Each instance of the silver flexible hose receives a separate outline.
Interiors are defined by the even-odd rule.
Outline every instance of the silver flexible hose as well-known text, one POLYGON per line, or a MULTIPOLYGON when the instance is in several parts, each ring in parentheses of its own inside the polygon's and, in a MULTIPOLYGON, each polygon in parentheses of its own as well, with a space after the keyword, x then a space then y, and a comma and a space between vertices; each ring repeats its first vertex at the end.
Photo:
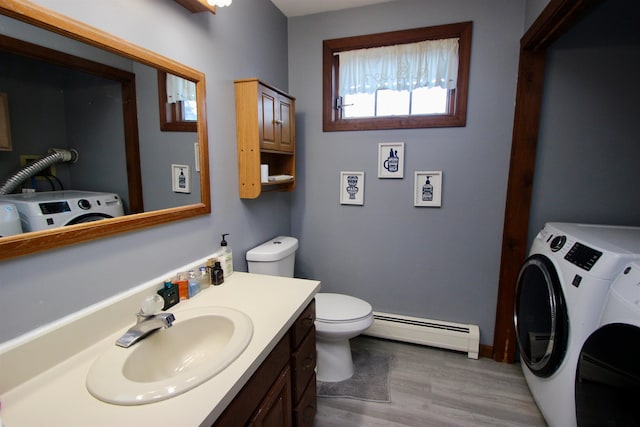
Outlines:
POLYGON ((9 194, 13 192, 23 181, 37 175, 40 172, 48 168, 55 163, 64 162, 76 162, 78 158, 78 152, 74 149, 69 150, 53 148, 49 150, 48 155, 24 167, 7 179, 0 187, 0 195, 9 194))

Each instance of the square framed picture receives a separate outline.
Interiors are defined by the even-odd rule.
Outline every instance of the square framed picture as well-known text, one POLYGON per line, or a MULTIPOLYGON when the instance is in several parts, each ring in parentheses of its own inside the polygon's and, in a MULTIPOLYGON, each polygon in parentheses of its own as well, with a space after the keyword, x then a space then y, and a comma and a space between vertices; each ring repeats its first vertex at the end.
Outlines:
POLYGON ((340 204, 353 205, 364 205, 364 172, 362 171, 355 172, 349 171, 340 171, 340 204))
POLYGON ((187 165, 173 164, 171 165, 172 175, 172 191, 178 193, 190 193, 190 167, 187 165))
POLYGON ((396 142, 392 143, 378 143, 378 178, 403 178, 404 164, 404 142, 396 142))
POLYGON ((421 207, 441 207, 442 183, 442 171, 415 171, 414 194, 414 206, 421 207))

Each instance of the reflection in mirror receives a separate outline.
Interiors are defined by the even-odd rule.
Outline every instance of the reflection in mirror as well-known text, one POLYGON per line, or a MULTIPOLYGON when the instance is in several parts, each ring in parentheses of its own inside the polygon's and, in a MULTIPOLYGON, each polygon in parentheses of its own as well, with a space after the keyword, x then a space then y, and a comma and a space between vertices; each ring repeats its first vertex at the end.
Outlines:
POLYGON ((194 83, 190 81, 174 75, 158 70, 158 89, 160 120, 160 126, 163 131, 184 131, 197 132, 197 115, 196 88, 194 83))
POLYGON ((204 74, 53 12, 28 3, 6 0, 0 8, 0 37, 0 93, 5 93, 12 147, 0 154, 0 260, 14 257, 204 214, 210 212, 207 136, 204 102, 204 74), (188 117, 191 128, 169 133, 161 132, 158 114, 160 75, 171 75, 181 80, 194 90, 178 99, 180 118, 188 117), (188 165, 191 193, 174 192, 172 188, 172 164, 188 165), (16 210, 21 214, 19 220, 23 233, 6 232, 16 220, 16 210), (192 110, 197 116, 188 116, 192 110))
MULTIPOLYGON (((0 87, 11 99, 11 131, 16 142, 12 150, 0 157, 1 179, 19 168, 18 172, 9 176, 10 186, 0 185, 0 194, 69 190, 69 189, 114 192, 124 201, 124 208, 127 213, 144 212, 140 168, 135 73, 10 37, 0 35, 0 62, 5 65, 0 70, 0 87), (72 161, 47 164, 33 173, 29 170, 35 161, 41 161, 53 148, 73 150, 77 153, 72 161)), ((23 221, 23 231, 35 231, 28 221, 23 221)), ((19 201, 21 197, 13 196, 4 200, 19 201)), ((60 224, 56 221, 45 228, 54 228, 60 224)))

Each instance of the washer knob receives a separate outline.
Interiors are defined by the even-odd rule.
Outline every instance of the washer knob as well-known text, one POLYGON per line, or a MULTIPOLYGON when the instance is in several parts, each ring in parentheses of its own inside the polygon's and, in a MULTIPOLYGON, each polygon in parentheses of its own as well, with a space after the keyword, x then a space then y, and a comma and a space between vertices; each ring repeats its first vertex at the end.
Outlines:
POLYGON ((564 236, 557 236, 553 238, 550 244, 550 249, 551 247, 552 252, 556 252, 560 250, 564 245, 566 241, 566 236, 562 235, 564 236))
POLYGON ((78 205, 81 209, 86 210, 90 209, 91 208, 91 204, 89 200, 85 199, 81 199, 78 201, 78 205))

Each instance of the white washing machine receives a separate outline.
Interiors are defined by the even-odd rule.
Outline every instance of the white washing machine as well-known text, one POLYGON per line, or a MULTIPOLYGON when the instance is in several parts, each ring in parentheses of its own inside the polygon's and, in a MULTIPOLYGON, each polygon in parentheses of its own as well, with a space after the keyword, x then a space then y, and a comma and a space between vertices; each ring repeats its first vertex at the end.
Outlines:
POLYGON ((19 215, 17 209, 13 204, 0 202, 0 237, 9 236, 23 233, 19 215))
POLYGON ((4 195, 0 196, 0 202, 12 203, 18 211, 24 232, 43 230, 103 219, 116 217, 124 215, 123 206, 121 200, 117 194, 111 193, 80 191, 54 191, 50 192, 40 192, 4 195))
POLYGON ((640 263, 636 262, 628 265, 612 284, 598 327, 585 342, 580 353, 575 383, 576 407, 577 424, 582 427, 619 426, 640 426, 640 412, 637 407, 640 396, 640 263))
POLYGON ((640 258, 640 227, 626 227, 563 223, 547 223, 534 240, 531 250, 520 271, 516 288, 514 319, 523 372, 532 394, 545 419, 550 426, 572 427, 577 425, 575 391, 575 379, 579 356, 583 345, 587 339, 598 327, 607 296, 612 283, 628 263, 640 258))

